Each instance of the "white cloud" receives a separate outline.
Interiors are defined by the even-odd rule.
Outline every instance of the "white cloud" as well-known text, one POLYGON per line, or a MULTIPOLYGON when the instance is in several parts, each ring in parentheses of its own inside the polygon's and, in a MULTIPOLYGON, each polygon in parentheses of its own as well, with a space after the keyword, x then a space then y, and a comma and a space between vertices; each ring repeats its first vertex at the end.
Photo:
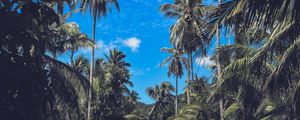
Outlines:
MULTIPOLYGON (((112 41, 106 42, 103 40, 97 40, 95 44, 95 52, 98 53, 106 53, 110 50, 116 48, 117 48, 121 49, 122 47, 126 48, 124 47, 130 48, 132 52, 137 52, 139 47, 140 47, 141 41, 141 40, 135 37, 133 37, 126 39, 120 38, 116 38, 116 39, 112 41)), ((84 54, 89 53, 91 52, 91 49, 89 48, 83 48, 82 50, 84 54)))
POLYGON ((96 49, 99 49, 104 47, 104 41, 100 40, 99 39, 96 43, 96 49))
POLYGON ((135 37, 130 37, 132 38, 129 38, 125 40, 123 40, 123 44, 128 47, 131 48, 132 53, 133 52, 137 52, 137 50, 140 46, 141 42, 141 40, 135 37))
POLYGON ((211 57, 209 56, 205 57, 203 57, 199 58, 201 57, 196 58, 196 63, 200 65, 205 67, 209 67, 213 65, 214 63, 211 59, 211 57))
POLYGON ((100 52, 107 52, 111 49, 116 48, 119 46, 118 43, 114 42, 116 41, 111 41, 107 44, 104 44, 106 43, 102 40, 98 40, 96 43, 96 53, 97 51, 100 52))

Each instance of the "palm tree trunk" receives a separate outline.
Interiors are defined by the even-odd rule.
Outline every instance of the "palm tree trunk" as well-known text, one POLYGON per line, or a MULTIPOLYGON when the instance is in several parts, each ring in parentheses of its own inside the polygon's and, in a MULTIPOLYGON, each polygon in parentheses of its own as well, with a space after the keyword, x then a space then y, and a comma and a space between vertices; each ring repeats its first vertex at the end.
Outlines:
POLYGON ((191 57, 190 61, 191 67, 191 80, 194 80, 193 65, 193 59, 192 61, 193 57, 192 53, 191 52, 191 57))
POLYGON ((224 109, 223 105, 224 107, 223 103, 223 99, 222 97, 219 103, 220 105, 220 116, 221 120, 224 120, 224 109))
MULTIPOLYGON (((217 51, 216 55, 217 53, 216 57, 217 71, 217 80, 219 81, 221 77, 221 70, 220 63, 219 58, 220 60, 219 56, 220 58, 219 54, 220 50, 220 32, 218 27, 216 30, 216 53, 217 51)), ((223 117, 223 110, 224 112, 223 105, 223 98, 221 98, 220 102, 219 100, 220 114, 220 119, 223 120, 224 120, 223 117)))
POLYGON ((190 104, 190 86, 189 86, 191 75, 191 70, 192 72, 191 68, 192 54, 190 53, 188 53, 188 60, 189 58, 188 62, 189 66, 188 71, 187 87, 187 92, 186 90, 187 94, 187 103, 190 104))
POLYGON ((74 50, 71 50, 70 59, 72 67, 76 66, 73 64, 75 64, 74 61, 74 50))
MULTIPOLYGON (((90 83, 89 94, 88 107, 87 120, 90 120, 91 118, 91 109, 92 93, 93 81, 93 77, 94 61, 94 51, 95 53, 94 48, 94 44, 92 47, 92 55, 91 60, 90 73, 90 77, 89 75, 90 79, 90 83)), ((93 24, 92 39, 92 43, 95 43, 95 39, 96 23, 96 17, 97 17, 94 13, 93 18, 94 16, 93 24)))
MULTIPOLYGON (((219 58, 220 60, 219 56, 220 58, 219 54, 220 50, 220 35, 219 24, 221 23, 217 23, 218 25, 216 31, 216 53, 217 51, 216 55, 216 59, 217 71, 217 80, 219 81, 221 77, 221 68, 219 58)), ((220 114, 220 119, 223 120, 224 120, 223 115, 224 110, 223 105, 223 98, 221 98, 220 102, 219 100, 220 114)), ((221 4, 221 0, 219 0, 219 5, 221 4)))
MULTIPOLYGON (((191 51, 190 65, 191 67, 191 80, 194 80, 193 65, 193 56, 191 51)), ((190 97, 190 93, 192 93, 191 89, 190 88, 190 80, 188 84, 189 90, 189 95, 190 97)), ((190 102, 190 98, 189 97, 189 102, 190 102)), ((189 103, 189 104, 190 104, 191 103, 189 103)))
POLYGON ((153 113, 157 106, 157 103, 155 103, 151 109, 149 113, 149 120, 152 120, 153 113))
POLYGON ((176 76, 176 92, 175 105, 175 115, 177 115, 178 111, 178 76, 176 76))

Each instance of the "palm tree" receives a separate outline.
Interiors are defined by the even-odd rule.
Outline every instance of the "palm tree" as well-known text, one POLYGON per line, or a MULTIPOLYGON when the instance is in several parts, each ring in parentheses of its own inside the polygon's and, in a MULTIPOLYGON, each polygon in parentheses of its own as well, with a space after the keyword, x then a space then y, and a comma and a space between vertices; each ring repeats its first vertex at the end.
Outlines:
MULTIPOLYGON (((222 26, 220 26, 222 19, 221 21, 220 15, 215 15, 218 16, 214 19, 217 19, 215 23, 213 28, 215 29, 211 30, 211 33, 216 34, 216 60, 217 76, 216 74, 217 80, 218 81, 219 81, 221 77, 221 71, 220 58, 219 54, 220 50, 220 27, 222 26)), ((221 98, 219 102, 220 112, 220 119, 223 120, 224 120, 223 115, 224 108, 222 107, 224 106, 223 103, 223 99, 221 98)), ((220 6, 222 2, 222 0, 218 0, 218 5, 220 6)), ((216 14, 219 14, 217 10, 216 14)))
POLYGON ((94 45, 87 37, 87 35, 80 32, 78 24, 73 22, 68 22, 70 23, 65 23, 59 26, 56 30, 57 31, 61 33, 62 33, 62 38, 57 40, 57 42, 55 42, 55 46, 49 46, 50 49, 54 49, 52 51, 53 56, 57 56, 57 54, 61 54, 65 52, 70 52, 70 57, 71 65, 74 66, 74 54, 79 48, 88 47, 94 46, 94 45))
MULTIPOLYGON (((92 30, 93 28, 92 35, 92 42, 95 43, 95 39, 96 25, 97 17, 99 20, 101 16, 106 16, 107 12, 107 10, 109 10, 111 11, 113 5, 115 6, 118 11, 119 11, 119 6, 117 0, 82 0, 81 7, 84 12, 88 6, 90 9, 90 11, 93 17, 93 25, 92 30)), ((90 75, 90 80, 91 84, 93 84, 93 80, 94 58, 94 45, 92 48, 92 53, 90 75)), ((90 120, 90 113, 91 101, 90 99, 88 105, 87 120, 90 120)), ((89 93, 89 97, 91 100, 91 89, 90 87, 89 93)))
POLYGON ((81 55, 77 56, 77 57, 72 65, 73 68, 77 71, 81 73, 85 76, 88 76, 89 74, 89 67, 90 67, 88 63, 89 63, 89 60, 81 55))
MULTIPOLYGON (((297 71, 298 61, 293 61, 297 58, 293 58, 298 54, 293 50, 296 50, 298 45, 297 45, 299 40, 298 37, 300 33, 296 30, 299 29, 299 10, 294 6, 299 5, 299 1, 291 0, 292 1, 286 0, 279 1, 273 0, 269 1, 265 0, 261 1, 255 0, 231 0, 233 1, 228 1, 221 4, 218 10, 217 28, 219 27, 219 23, 227 27, 234 25, 238 25, 232 28, 236 31, 254 31, 256 33, 262 30, 263 32, 268 31, 269 35, 264 39, 259 39, 265 43, 256 54, 252 58, 242 59, 230 65, 231 67, 235 66, 235 68, 247 68, 247 71, 254 70, 262 70, 264 64, 268 63, 275 64, 275 69, 267 78, 267 80, 264 85, 264 91, 267 91, 269 97, 274 97, 280 100, 284 98, 285 99, 291 99, 283 94, 290 94, 290 96, 294 96, 297 92, 290 92, 297 90, 296 87, 298 75, 293 74, 293 72, 297 71), (289 91, 291 87, 293 90, 289 91), (260 27, 254 27, 258 25, 260 27), (291 68, 291 64, 293 67, 291 68)), ((296 105, 298 99, 293 100, 295 109, 296 105)), ((297 116, 297 109, 293 114, 296 114, 290 117, 297 116)), ((253 36, 257 34, 251 35, 253 36)), ((248 77, 252 75, 246 76, 248 77)))
POLYGON ((99 96, 102 85, 100 84, 103 84, 105 81, 105 76, 106 72, 105 70, 107 66, 107 61, 106 63, 105 59, 101 58, 97 58, 95 63, 94 74, 94 78, 93 87, 96 95, 94 96, 99 96))
POLYGON ((56 49, 49 49, 51 45, 52 48, 63 49, 62 45, 58 45, 59 40, 66 40, 61 38, 63 33, 55 30, 61 23, 58 16, 54 10, 46 5, 49 1, 9 1, 0 1, 0 9, 1 13, 0 17, 1 31, 6 31, 1 33, 0 37, 1 41, 0 55, 1 63, 5 63, 1 67, 1 76, 3 76, 1 87, 1 99, 5 101, 0 104, 4 110, 0 113, 3 119, 45 119, 49 118, 58 119, 82 119, 84 115, 84 109, 86 101, 89 84, 84 76, 79 72, 75 70, 69 65, 51 57, 47 53, 52 52, 56 49), (13 97, 8 91, 18 91, 18 96, 13 97), (31 101, 31 103, 24 103, 27 101, 31 101), (6 36, 11 36, 11 38, 4 37, 6 36), (17 61, 9 60, 13 59, 17 61))
MULTIPOLYGON (((87 35, 81 32, 78 24, 74 22, 67 22, 67 18, 71 16, 74 12, 75 13, 79 11, 79 9, 75 9, 75 5, 77 4, 77 1, 71 0, 54 0, 52 1, 47 1, 51 3, 49 3, 49 7, 53 9, 56 7, 57 11, 57 15, 59 19, 60 24, 54 29, 55 33, 48 36, 54 36, 55 43, 48 43, 47 47, 49 47, 46 49, 50 49, 50 53, 51 52, 53 57, 55 58, 59 55, 66 52, 70 52, 70 58, 71 64, 73 67, 74 61, 74 54, 79 48, 84 47, 90 47, 94 46, 90 39, 87 36, 87 35), (70 11, 67 13, 63 14, 63 10, 65 2, 70 6, 70 11)), ((49 42, 53 42, 51 41, 46 41, 49 42)))
MULTIPOLYGON (((219 82, 221 75, 221 71, 220 60, 219 62, 220 58, 219 54, 220 50, 220 32, 219 28, 220 30, 220 26, 219 24, 221 23, 217 23, 216 32, 216 58, 217 74, 217 79, 219 82)), ((224 108, 223 102, 223 98, 221 98, 219 103, 220 111, 220 119, 223 120, 224 120, 223 115, 224 110, 223 106, 224 108)), ((218 0, 218 4, 220 5, 222 0, 218 0)))
POLYGON ((175 48, 162 48, 161 50, 162 52, 166 52, 171 54, 170 56, 164 59, 160 65, 162 67, 164 64, 169 63, 168 68, 168 77, 171 77, 169 76, 174 75, 176 80, 176 90, 175 107, 175 114, 177 114, 178 108, 178 78, 181 78, 183 74, 183 63, 185 67, 188 68, 187 59, 186 59, 182 56, 183 52, 182 51, 175 48))
MULTIPOLYGON (((217 75, 217 81, 219 81, 221 76, 221 68, 219 59, 220 59, 219 53, 220 51, 220 24, 221 24, 218 20, 215 25, 217 26, 215 26, 216 42, 216 59, 217 75)), ((223 99, 221 98, 219 103, 220 111, 220 119, 223 120, 224 120, 223 115, 224 108, 222 107, 224 106, 223 103, 223 99)), ((222 0, 218 0, 218 5, 220 6, 222 2, 222 0)))
POLYGON ((162 82, 160 86, 156 85, 153 87, 148 87, 146 91, 148 96, 149 96, 156 101, 152 108, 151 109, 149 113, 149 119, 152 120, 153 118, 153 112, 160 107, 165 107, 166 105, 170 105, 170 104, 169 100, 171 99, 172 101, 173 97, 171 93, 172 92, 175 90, 171 83, 167 82, 162 82))
POLYGON ((215 112, 211 110, 214 107, 208 106, 208 104, 203 103, 197 104, 195 104, 187 105, 182 108, 177 116, 174 116, 173 120, 203 120, 214 119, 219 119, 217 118, 216 118, 215 114, 216 114, 215 112))
POLYGON ((129 67, 131 65, 124 60, 126 56, 123 52, 118 50, 119 49, 114 48, 113 50, 109 50, 109 54, 105 54, 106 60, 107 58, 107 64, 109 64, 116 67, 121 67, 121 68, 125 67, 129 67))
POLYGON ((208 8, 203 5, 202 4, 202 0, 175 0, 173 4, 165 4, 161 6, 161 10, 164 14, 166 16, 172 18, 177 18, 177 20, 175 24, 171 26, 170 31, 171 29, 170 42, 176 47, 185 50, 185 51, 188 55, 189 62, 189 66, 192 66, 186 71, 188 71, 187 88, 187 98, 188 104, 190 103, 189 90, 189 81, 194 78, 193 75, 193 52, 196 51, 199 47, 199 53, 203 53, 204 56, 206 51, 205 49, 209 42, 205 37, 207 33, 204 29, 202 29, 206 27, 206 23, 204 20, 205 15, 208 8))
MULTIPOLYGON (((257 51, 256 49, 248 47, 243 45, 236 44, 234 45, 229 45, 221 47, 219 53, 220 59, 220 65, 223 69, 222 76, 214 85, 215 90, 209 99, 212 103, 212 100, 219 100, 221 97, 226 105, 227 106, 231 106, 224 110, 223 119, 242 119, 247 118, 256 119, 260 118, 253 115, 255 115, 258 107, 261 102, 260 100, 263 99, 261 94, 264 80, 256 76, 260 74, 264 74, 265 75, 270 73, 269 65, 265 64, 262 68, 265 72, 262 73, 258 73, 254 70, 249 72, 243 67, 232 66, 238 62, 242 64, 241 60, 246 59, 253 57, 257 51), (244 78, 248 75, 247 79, 244 78), (233 98, 238 98, 236 99, 233 98)), ((215 60, 215 56, 212 58, 215 60)))
MULTIPOLYGON (((90 87, 88 81, 84 75, 84 72, 80 72, 83 71, 87 71, 83 69, 89 67, 82 64, 76 64, 79 65, 75 67, 69 66, 69 65, 52 58, 48 56, 44 57, 51 70, 49 74, 49 79, 53 82, 51 82, 50 86, 52 86, 54 98, 55 102, 53 108, 56 110, 52 113, 51 117, 55 117, 58 116, 61 118, 53 118, 56 119, 68 119, 70 116, 70 119, 82 119, 85 114, 85 104, 87 103, 88 89, 90 87), (83 67, 84 68, 79 68, 79 67, 83 67)), ((77 63, 77 61, 82 61, 78 58, 75 63, 77 63)))
MULTIPOLYGON (((93 46, 93 43, 91 43, 90 39, 88 39, 87 35, 81 32, 77 23, 73 22, 66 22, 68 17, 72 14, 78 11, 78 9, 73 10, 72 8, 69 13, 63 14, 58 11, 57 15, 59 19, 60 24, 54 28, 53 29, 53 33, 48 35, 53 37, 52 39, 54 40, 46 41, 47 45, 46 46, 49 50, 54 58, 66 52, 70 52, 70 56, 71 66, 74 62, 74 54, 79 48, 93 46)), ((56 4, 62 4, 65 2, 63 1, 56 1, 52 3, 51 2, 50 6, 53 10, 56 4)), ((68 3, 73 5, 75 3, 68 3)))
POLYGON ((131 91, 128 97, 128 101, 134 104, 136 104, 137 100, 139 99, 138 94, 136 91, 131 91))
POLYGON ((109 54, 105 54, 106 59, 98 59, 96 63, 96 67, 95 72, 97 72, 94 79, 99 81, 100 83, 95 86, 100 88, 96 88, 97 96, 96 95, 97 100, 95 102, 97 106, 93 112, 93 119, 105 119, 109 120, 120 119, 125 115, 131 113, 133 106, 129 105, 128 97, 131 95, 133 101, 137 99, 135 92, 131 92, 128 87, 132 87, 133 83, 130 80, 130 74, 129 70, 130 64, 125 61, 126 55, 122 52, 116 49, 114 49, 109 51, 109 54))
POLYGON ((117 77, 115 83, 116 81, 119 85, 117 86, 123 89, 122 90, 128 93, 130 92, 125 84, 126 85, 133 86, 133 83, 129 80, 130 76, 129 72, 128 67, 132 66, 124 60, 126 56, 122 51, 120 51, 115 48, 114 49, 109 51, 110 54, 109 55, 105 54, 105 56, 107 60, 107 67, 113 71, 110 71, 114 74, 118 73, 119 70, 121 72, 119 76, 121 76, 122 77, 117 77))
POLYGON ((199 103, 199 102, 203 102, 207 100, 207 97, 209 93, 209 89, 210 85, 208 82, 208 78, 204 77, 197 77, 197 75, 196 75, 194 80, 191 81, 190 85, 191 93, 191 97, 194 103, 194 101, 195 101, 199 103))

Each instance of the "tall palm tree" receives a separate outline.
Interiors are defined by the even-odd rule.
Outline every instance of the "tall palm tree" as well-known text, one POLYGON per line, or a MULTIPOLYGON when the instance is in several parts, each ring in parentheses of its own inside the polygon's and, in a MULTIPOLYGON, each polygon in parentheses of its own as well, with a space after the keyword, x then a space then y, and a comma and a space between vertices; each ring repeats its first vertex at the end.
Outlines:
MULTIPOLYGON (((218 14, 216 18, 214 19, 217 19, 214 24, 213 27, 215 29, 211 30, 211 33, 214 33, 210 35, 216 34, 214 35, 216 35, 216 50, 215 48, 216 54, 215 52, 216 56, 216 63, 217 73, 216 78, 217 76, 217 81, 219 81, 221 77, 221 71, 220 58, 219 54, 220 50, 220 29, 221 25, 220 25, 222 21, 219 13, 218 12, 220 11, 217 11, 216 14, 218 14)), ((223 120, 224 120, 223 115, 224 108, 222 107, 224 106, 223 103, 223 99, 221 98, 219 102, 220 115, 220 119, 223 120)), ((222 0, 218 0, 218 5, 220 8, 222 1, 222 0)), ((210 38, 212 38, 211 36, 210 38)))
POLYGON ((168 63, 168 77, 172 76, 171 75, 175 76, 176 82, 176 88, 175 107, 175 114, 177 114, 178 110, 178 78, 181 78, 183 74, 183 63, 186 68, 187 68, 188 64, 186 63, 188 63, 187 58, 186 60, 183 56, 182 57, 183 53, 182 51, 175 48, 162 48, 161 50, 162 52, 166 52, 172 55, 164 59, 160 65, 161 67, 165 64, 168 63))
POLYGON ((107 60, 107 66, 113 70, 116 70, 114 71, 110 71, 117 73, 116 69, 117 70, 121 71, 120 76, 123 76, 121 77, 117 77, 116 79, 119 85, 118 87, 120 87, 127 92, 129 92, 129 91, 126 85, 133 86, 133 83, 129 80, 130 76, 129 72, 128 67, 132 66, 124 60, 126 56, 122 51, 117 50, 119 49, 114 48, 114 49, 109 51, 110 54, 109 55, 105 54, 105 56, 107 60))
MULTIPOLYGON (((105 60, 104 58, 105 62, 101 59, 97 59, 95 71, 98 74, 95 74, 95 80, 99 81, 100 82, 95 85, 96 88, 95 89, 97 92, 97 101, 95 101, 97 105, 94 110, 93 113, 93 119, 108 119, 106 120, 115 119, 120 119, 125 115, 131 112, 131 107, 133 106, 127 105, 129 106, 125 105, 129 103, 128 98, 130 94, 132 95, 136 95, 135 93, 130 91, 128 87, 132 87, 134 85, 133 84, 130 80, 130 73, 128 67, 130 67, 130 64, 125 61, 125 59, 126 55, 122 52, 116 49, 114 49, 109 51, 109 54, 105 54, 106 59, 105 60)), ((133 96, 131 97, 135 97, 137 96, 133 96)), ((132 98, 133 100, 136 98, 132 98)))
POLYGON ((165 4, 161 6, 161 10, 164 14, 166 16, 172 18, 177 18, 177 20, 175 24, 171 26, 170 31, 171 29, 170 42, 176 47, 185 50, 185 51, 188 55, 189 62, 189 66, 192 66, 187 70, 188 72, 187 87, 187 100, 189 104, 190 102, 189 92, 190 93, 189 87, 189 83, 190 79, 193 79, 193 52, 194 52, 199 48, 199 53, 203 53, 204 56, 206 51, 207 50, 205 50, 208 43, 209 43, 208 39, 205 37, 207 33, 208 32, 203 29, 206 27, 206 23, 204 19, 206 12, 206 11, 210 8, 203 5, 202 4, 202 0, 174 0, 174 4, 165 4))
MULTIPOLYGON (((217 74, 217 80, 220 80, 221 74, 221 68, 219 58, 220 60, 220 54, 219 56, 220 48, 220 32, 219 28, 220 30, 220 26, 219 24, 221 23, 217 23, 216 32, 216 58, 217 74)), ((224 120, 223 115, 224 108, 222 107, 224 106, 223 103, 223 98, 221 98, 219 103, 220 111, 220 119, 223 120, 224 120)), ((218 4, 220 5, 222 1, 223 0, 218 0, 218 4)))
MULTIPOLYGON (((108 10, 112 11, 112 6, 114 5, 119 12, 119 5, 117 0, 82 0, 81 5, 82 10, 85 11, 88 6, 90 9, 90 11, 93 17, 93 23, 92 30, 93 28, 92 35, 92 42, 95 43, 95 37, 96 27, 97 17, 99 20, 101 16, 106 16, 108 10)), ((94 58, 94 45, 92 48, 92 53, 90 75, 90 79, 91 85, 93 84, 93 80, 94 58)), ((90 116, 91 110, 90 111, 91 105, 91 87, 89 91, 90 92, 89 95, 90 101, 89 99, 88 105, 87 120, 90 120, 90 116)))
POLYGON ((153 112, 160 107, 163 107, 170 104, 169 102, 171 102, 168 100, 173 99, 173 97, 171 93, 171 92, 175 91, 175 90, 171 83, 167 82, 162 82, 160 86, 158 85, 153 86, 155 87, 148 87, 146 91, 148 96, 149 96, 156 101, 152 108, 151 109, 149 113, 149 119, 152 120, 153 118, 153 112))

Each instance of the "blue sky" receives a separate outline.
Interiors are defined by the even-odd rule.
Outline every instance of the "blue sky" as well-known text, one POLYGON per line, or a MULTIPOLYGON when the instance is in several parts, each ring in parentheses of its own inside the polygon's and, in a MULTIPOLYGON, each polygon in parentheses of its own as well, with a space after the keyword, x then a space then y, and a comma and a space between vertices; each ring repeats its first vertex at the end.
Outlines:
MULTIPOLYGON (((159 6, 164 3, 168 2, 170 3, 174 0, 119 0, 120 12, 114 11, 106 16, 101 18, 97 24, 96 37, 96 57, 100 57, 110 49, 113 48, 117 48, 123 51, 127 56, 126 60, 131 64, 130 70, 132 75, 131 80, 134 84, 133 90, 137 91, 140 97, 140 101, 149 104, 155 102, 146 95, 146 88, 150 86, 154 86, 155 84, 159 84, 164 81, 168 81, 175 85, 175 79, 167 77, 167 67, 160 68, 158 64, 168 55, 165 53, 161 53, 159 48, 166 47, 170 47, 169 38, 169 27, 176 21, 164 17, 159 11, 159 6)), ((85 14, 77 13, 71 16, 68 20, 68 22, 75 22, 80 26, 81 31, 91 36, 92 30, 92 16, 88 13, 85 14)), ((200 60, 201 65, 197 65, 194 71, 200 76, 206 76, 211 78, 211 70, 203 66, 211 63, 208 58, 200 60)), ((82 49, 77 52, 77 55, 81 54, 90 59, 90 50, 86 49, 82 49)), ((185 76, 179 82, 179 93, 182 93, 185 86, 185 76)), ((61 57, 61 59, 66 59, 66 57, 61 57)), ((214 51, 210 50, 210 54, 214 51)))

